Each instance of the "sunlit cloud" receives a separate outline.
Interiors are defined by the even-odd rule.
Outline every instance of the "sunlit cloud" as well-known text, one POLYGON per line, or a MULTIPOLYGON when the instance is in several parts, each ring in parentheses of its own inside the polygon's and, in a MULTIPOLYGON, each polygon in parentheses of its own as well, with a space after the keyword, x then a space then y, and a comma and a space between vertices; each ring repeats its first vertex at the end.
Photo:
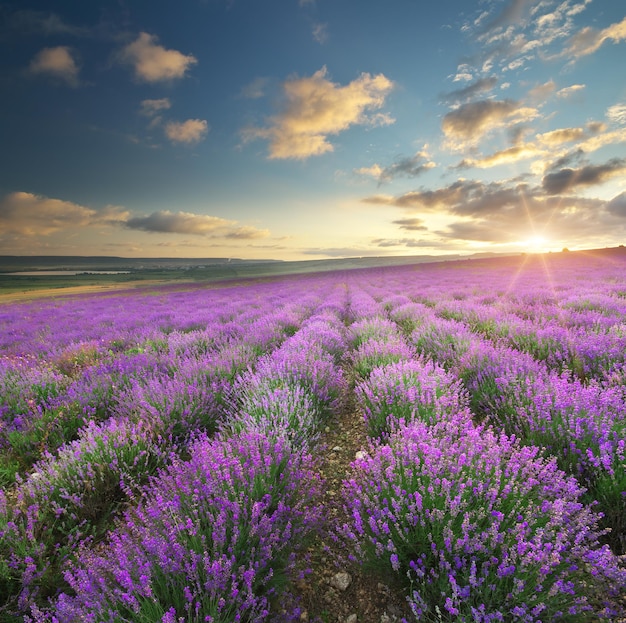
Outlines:
POLYGON ((600 122, 589 122, 585 128, 581 127, 561 128, 536 135, 536 139, 541 143, 548 146, 553 146, 569 142, 573 142, 580 141, 606 130, 606 125, 600 122))
POLYGON ((372 76, 366 72, 344 87, 327 79, 327 71, 325 67, 308 77, 290 79, 283 84, 285 103, 283 111, 270 119, 270 126, 262 128, 246 127, 242 132, 243 140, 265 139, 269 141, 269 158, 274 159, 303 159, 333 151, 334 147, 327 138, 358 124, 383 125, 394 122, 386 114, 372 113, 384 105, 386 97, 393 87, 393 83, 382 74, 372 76))
POLYGON ((410 248, 430 248, 434 246, 433 241, 431 240, 409 238, 391 239, 380 238, 378 239, 374 239, 370 242, 378 247, 385 248, 401 247, 410 248))
POLYGON ((411 231, 420 231, 427 230, 423 220, 419 218, 413 217, 415 218, 406 218, 394 220, 393 224, 399 225, 400 229, 411 231))
POLYGON ((112 225, 123 223, 128 217, 128 213, 124 208, 111 206, 98 210, 68 201, 41 196, 26 192, 14 192, 7 195, 0 200, 0 235, 12 234, 30 237, 35 236, 46 236, 59 231, 72 230, 94 225, 112 225))
POLYGON ((482 183, 464 180, 460 180, 446 187, 433 190, 428 189, 417 191, 411 191, 398 196, 386 195, 375 195, 362 199, 363 202, 373 204, 391 205, 403 208, 408 208, 418 210, 435 211, 441 209, 445 209, 456 204, 459 204, 467 198, 471 196, 473 189, 482 187, 482 183))
POLYGON ((509 164, 517 162, 524 159, 533 158, 545 155, 545 150, 539 148, 531 143, 525 143, 527 144, 517 145, 507 149, 498 151, 490 155, 478 158, 465 158, 454 168, 488 168, 504 164, 509 164))
POLYGON ((145 216, 129 218, 125 223, 126 228, 155 233, 182 234, 189 234, 199 236, 221 237, 235 239, 255 239, 269 236, 269 231, 247 226, 241 226, 235 221, 208 215, 202 215, 185 212, 173 212, 164 209, 145 216))
MULTIPOLYGON (((511 244, 526 237, 541 236, 554 240, 561 239, 584 240, 592 230, 599 237, 626 231, 626 194, 622 193, 609 202, 599 199, 566 194, 578 184, 601 183, 626 165, 626 161, 610 161, 605 165, 577 171, 581 176, 576 183, 570 178, 561 181, 560 194, 552 194, 543 187, 513 180, 487 183, 479 181, 461 180, 435 190, 418 190, 396 196, 380 195, 365 198, 363 202, 398 207, 409 213, 406 219, 423 219, 426 227, 431 214, 451 219, 445 227, 431 232, 443 238, 469 242, 511 244)), ((558 180, 552 179, 555 188, 558 180)))
POLYGON ((134 69, 136 78, 142 81, 151 83, 183 78, 191 66, 197 63, 197 59, 192 54, 186 55, 176 50, 167 49, 157 43, 159 39, 154 35, 141 32, 136 40, 124 47, 119 54, 119 61, 131 65, 134 69))
POLYGON ((584 187, 601 184, 609 179, 626 173, 626 159, 615 158, 602 165, 587 165, 577 169, 565 168, 553 173, 546 174, 542 181, 542 186, 546 193, 552 195, 570 192, 575 188, 580 186, 584 187))
POLYGON ((469 145, 475 144, 485 135, 496 129, 510 126, 517 123, 529 121, 539 116, 537 108, 527 107, 515 101, 508 99, 506 100, 482 100, 465 104, 445 115, 442 122, 442 129, 450 147, 454 149, 461 149, 469 145))
POLYGON ((626 16, 621 22, 615 23, 601 30, 597 30, 591 27, 586 27, 574 35, 569 41, 562 56, 571 57, 579 57, 591 54, 598 50, 605 42, 609 42, 618 43, 626 39, 626 16))
POLYGON ((172 142, 179 143, 192 144, 200 142, 205 138, 209 131, 209 127, 206 120, 194 119, 190 119, 183 122, 168 122, 165 126, 165 134, 172 142))
POLYGON ((595 151, 607 145, 625 142, 626 140, 626 127, 620 129, 603 132, 585 139, 585 140, 578 144, 578 147, 588 153, 595 151))
POLYGON ((250 226, 240 226, 225 232, 224 237, 228 239, 241 240, 250 240, 264 238, 268 237, 270 234, 269 230, 265 229, 261 230, 250 226))
POLYGON ((474 68, 466 63, 461 63, 457 68, 457 73, 452 77, 453 82, 467 82, 471 81, 474 77, 474 68))
POLYGON ((607 109, 606 116, 611 122, 621 125, 626 125, 626 104, 618 104, 611 106, 607 109))
POLYGON ((429 170, 437 166, 430 158, 427 152, 419 151, 414 156, 402 158, 391 164, 383 167, 378 164, 367 167, 360 168, 355 170, 356 173, 372 177, 378 180, 379 183, 387 182, 399 177, 407 177, 411 178, 416 177, 429 170))
POLYGON ((556 95, 560 98, 565 99, 573 96, 574 95, 579 93, 585 89, 587 85, 581 84, 575 84, 568 87, 563 88, 557 91, 556 95))
POLYGON ((30 73, 35 74, 40 74, 57 79, 73 87, 79 86, 79 67, 75 58, 75 55, 69 47, 65 46, 58 46, 50 48, 44 48, 34 57, 29 66, 30 73))

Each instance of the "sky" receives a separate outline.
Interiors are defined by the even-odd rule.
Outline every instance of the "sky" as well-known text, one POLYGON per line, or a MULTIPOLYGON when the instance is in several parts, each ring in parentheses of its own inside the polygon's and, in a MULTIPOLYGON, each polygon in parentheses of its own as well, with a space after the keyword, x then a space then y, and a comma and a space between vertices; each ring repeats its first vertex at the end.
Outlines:
POLYGON ((621 0, 251 0, 103 0, 83 3, 76 0, 0 1, 0 255, 74 255, 301 260, 344 257, 557 251, 616 246, 626 241, 626 3, 621 0))

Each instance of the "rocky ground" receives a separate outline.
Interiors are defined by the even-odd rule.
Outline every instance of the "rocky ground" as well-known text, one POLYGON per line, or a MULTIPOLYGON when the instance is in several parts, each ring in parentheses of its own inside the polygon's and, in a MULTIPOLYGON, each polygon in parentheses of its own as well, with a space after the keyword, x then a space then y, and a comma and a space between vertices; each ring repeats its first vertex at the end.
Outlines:
MULTIPOLYGON (((410 613, 400 590, 393 586, 394 578, 381 576, 374 571, 370 571, 348 560, 348 549, 339 541, 329 538, 313 547, 311 553, 311 566, 313 571, 297 584, 297 589, 302 609, 301 620, 346 623, 393 623, 405 617, 410 620, 410 613)), ((365 426, 362 416, 351 407, 328 424, 321 441, 322 455, 320 470, 325 482, 324 497, 323 501, 329 525, 341 525, 347 521, 341 498, 341 485, 349 471, 349 466, 358 453, 368 446, 365 426)))

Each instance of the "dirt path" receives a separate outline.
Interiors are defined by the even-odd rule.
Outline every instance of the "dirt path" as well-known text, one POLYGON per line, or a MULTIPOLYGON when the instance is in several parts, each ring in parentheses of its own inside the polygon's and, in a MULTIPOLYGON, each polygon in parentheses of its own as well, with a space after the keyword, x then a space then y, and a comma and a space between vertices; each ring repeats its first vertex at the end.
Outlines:
MULTIPOLYGON (((329 539, 324 543, 320 543, 312 552, 312 573, 299 583, 298 588, 304 611, 300 620, 348 623, 392 623, 410 615, 398 589, 391 588, 387 583, 392 582, 392 578, 383 578, 373 573, 369 573, 360 566, 348 561, 349 550, 340 542, 329 539), (349 573, 351 580, 345 591, 333 585, 338 582, 332 578, 341 573, 349 573)), ((323 499, 329 525, 342 525, 348 521, 341 499, 341 486, 349 471, 349 465, 355 458, 356 452, 365 449, 368 445, 365 425, 362 416, 350 407, 328 424, 328 433, 323 435, 320 445, 323 453, 320 471, 326 483, 323 499)))

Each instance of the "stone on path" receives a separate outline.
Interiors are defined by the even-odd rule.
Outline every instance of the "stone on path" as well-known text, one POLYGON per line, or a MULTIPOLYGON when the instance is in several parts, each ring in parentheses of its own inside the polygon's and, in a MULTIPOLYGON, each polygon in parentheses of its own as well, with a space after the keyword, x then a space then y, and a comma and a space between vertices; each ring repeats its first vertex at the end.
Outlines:
POLYGON ((351 576, 346 572, 339 572, 333 576, 330 580, 330 584, 335 588, 341 591, 345 591, 349 586, 351 584, 352 580, 351 576))

